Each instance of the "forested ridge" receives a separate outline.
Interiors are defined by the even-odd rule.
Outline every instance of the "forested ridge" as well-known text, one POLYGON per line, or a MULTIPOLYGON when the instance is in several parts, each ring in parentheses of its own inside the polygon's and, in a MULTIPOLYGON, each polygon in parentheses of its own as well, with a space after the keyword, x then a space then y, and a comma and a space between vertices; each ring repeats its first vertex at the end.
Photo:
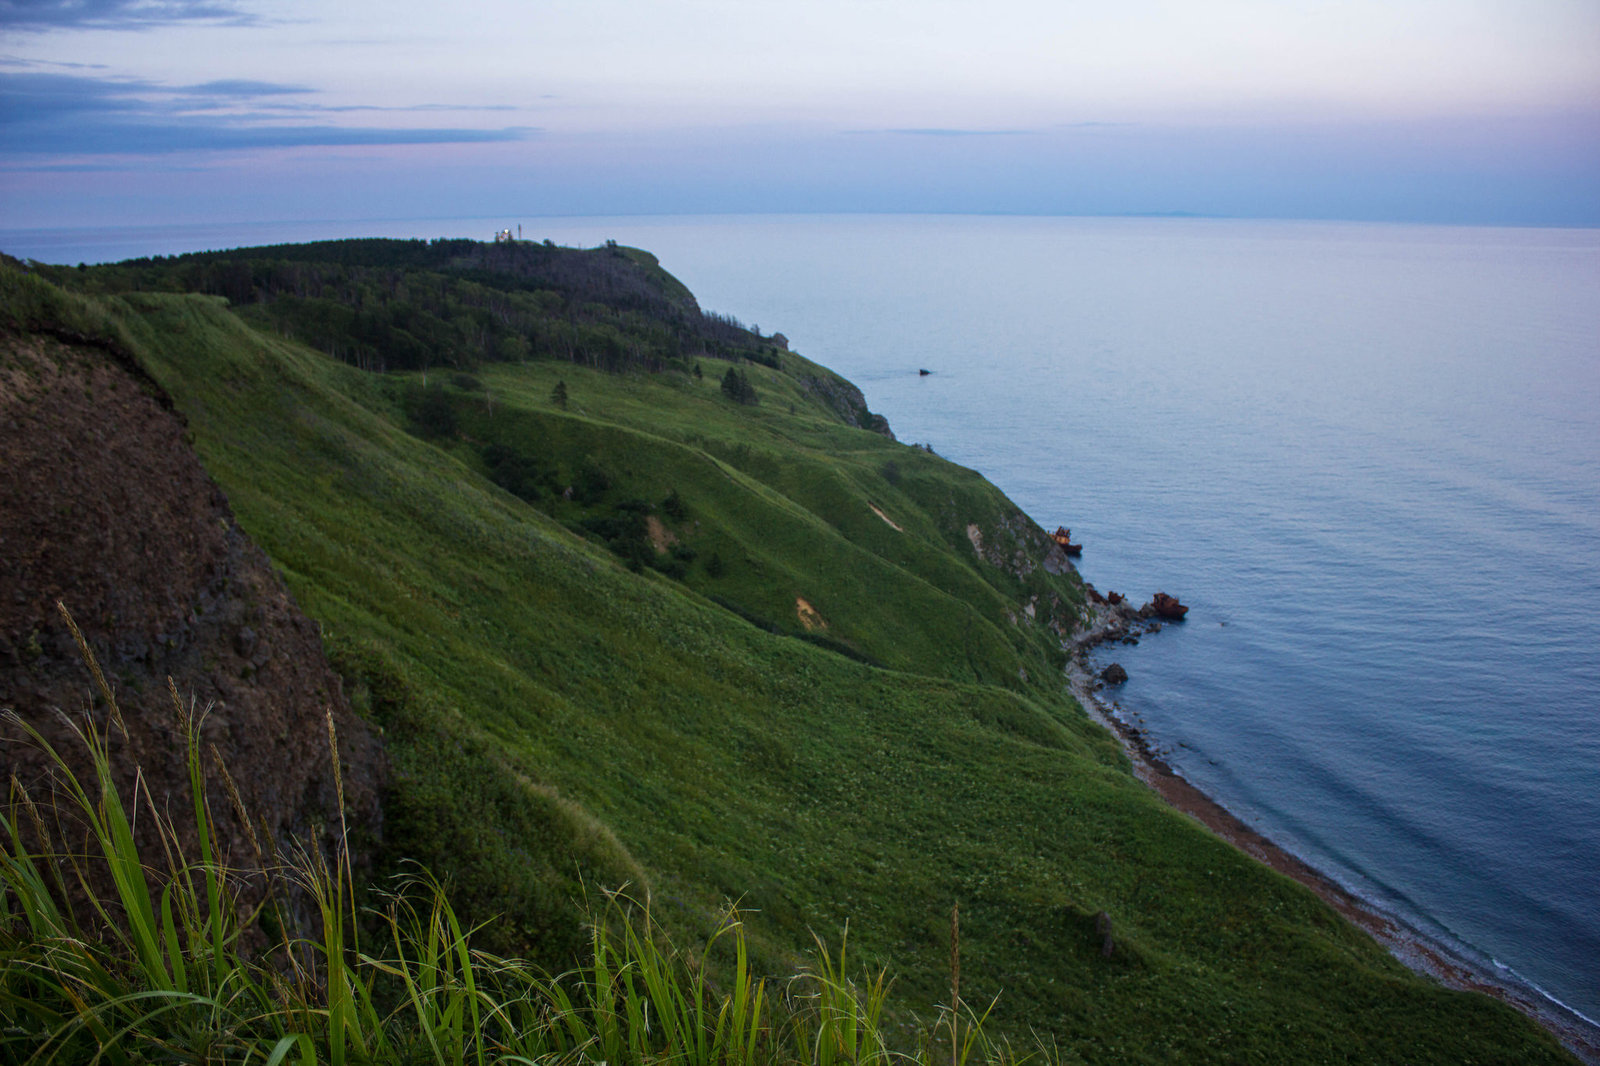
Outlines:
POLYGON ((243 318, 369 371, 470 369, 484 363, 555 359, 611 371, 685 369, 699 357, 775 365, 783 339, 764 338, 732 317, 709 312, 647 252, 610 243, 589 250, 528 241, 488 243, 462 239, 411 240, 353 239, 150 257, 89 269, 43 268, 53 280, 89 292, 195 292, 223 296, 243 318))

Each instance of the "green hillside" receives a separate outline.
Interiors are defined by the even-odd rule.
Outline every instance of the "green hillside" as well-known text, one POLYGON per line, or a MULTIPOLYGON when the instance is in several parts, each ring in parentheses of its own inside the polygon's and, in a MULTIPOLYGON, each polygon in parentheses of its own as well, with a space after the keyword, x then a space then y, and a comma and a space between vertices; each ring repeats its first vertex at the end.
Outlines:
POLYGON ((949 908, 961 904, 963 994, 1022 1044, 1038 1033, 1064 1062, 1566 1062, 1555 1043, 1508 1007, 1416 978, 1307 891, 1221 843, 1138 784, 1115 743, 1066 694, 1061 646, 1083 600, 1077 576, 1045 565, 1048 538, 980 475, 887 436, 849 383, 732 320, 706 315, 653 258, 637 250, 368 241, 244 250, 81 270, 4 268, 0 325, 108 338, 132 351, 186 417, 205 466, 313 619, 357 709, 381 730, 394 765, 378 878, 417 860, 441 876, 484 945, 562 967, 584 952, 583 893, 627 883, 679 937, 706 935, 729 900, 744 907, 759 971, 786 974, 820 935, 893 974, 896 1021, 930 1016, 948 992, 949 908), (1118 951, 1103 959, 1094 916, 1111 915, 1118 951))

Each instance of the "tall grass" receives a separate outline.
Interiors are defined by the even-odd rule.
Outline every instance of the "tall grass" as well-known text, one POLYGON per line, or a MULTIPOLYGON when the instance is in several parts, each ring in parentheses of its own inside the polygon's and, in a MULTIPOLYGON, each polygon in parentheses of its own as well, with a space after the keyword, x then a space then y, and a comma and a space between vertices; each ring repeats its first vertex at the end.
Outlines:
MULTIPOLYGON (((204 712, 169 688, 186 761, 197 856, 186 856, 175 825, 157 807, 139 771, 129 796, 118 788, 111 732, 128 733, 113 692, 64 606, 60 608, 108 710, 103 727, 88 715, 67 724, 90 769, 81 777, 38 730, 9 710, 5 718, 47 754, 56 774, 53 795, 36 798, 14 776, 0 824, 0 1060, 19 1063, 377 1063, 670 1063, 688 1066, 801 1063, 885 1066, 894 1059, 931 1064, 937 1028, 956 1034, 955 1002, 913 1052, 891 1051, 883 1020, 890 982, 882 971, 858 982, 849 975, 844 941, 836 955, 818 938, 813 964, 774 982, 754 973, 740 914, 730 908, 697 953, 674 946, 643 903, 608 892, 593 909, 589 959, 580 967, 552 977, 523 962, 474 950, 442 884, 420 869, 390 886, 379 907, 360 913, 342 819, 332 852, 296 845, 289 862, 269 861, 252 829, 253 868, 228 866, 209 800, 199 741, 204 712), (135 818, 153 819, 158 855, 142 854, 136 842, 135 818), (311 903, 309 928, 296 929, 288 904, 298 895, 311 903)), ((955 1062, 1010 1060, 1009 1050, 982 1037, 982 1019, 969 1017, 955 1062)), ((239 821, 251 826, 237 789, 211 750, 239 821)), ((337 786, 337 738, 328 718, 330 766, 337 786)))

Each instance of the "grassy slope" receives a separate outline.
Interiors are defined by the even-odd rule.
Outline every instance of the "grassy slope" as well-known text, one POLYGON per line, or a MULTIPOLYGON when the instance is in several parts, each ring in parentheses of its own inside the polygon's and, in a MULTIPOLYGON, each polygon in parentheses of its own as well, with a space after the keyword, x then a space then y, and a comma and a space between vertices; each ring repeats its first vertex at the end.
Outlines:
MULTIPOLYGON (((978 560, 963 532, 968 521, 1004 537, 1003 519, 1021 515, 980 477, 919 451, 838 423, 782 373, 756 366, 747 371, 766 399, 754 409, 728 404, 714 382, 664 376, 620 378, 568 366, 536 364, 485 370, 488 399, 460 403, 463 432, 468 438, 526 447, 568 472, 584 460, 598 462, 611 475, 615 495, 657 500, 675 488, 689 508, 685 521, 660 518, 701 560, 686 577, 691 588, 728 598, 786 630, 799 631, 795 599, 805 598, 827 622, 826 634, 891 667, 1024 689, 1018 670, 1053 680, 1032 688, 1046 694, 1058 693, 1059 641, 1044 624, 1012 623, 1027 598, 1058 599, 1065 618, 1083 596, 1076 583, 1035 572, 1023 578, 978 560), (558 378, 570 385, 569 411, 556 411, 547 398, 558 378), (709 577, 703 562, 715 553, 728 563, 720 580, 709 577), (893 462, 894 484, 881 472, 893 462)), ((553 515, 577 510, 550 501, 553 515)), ((471 448, 456 449, 470 463, 471 448)))
POLYGON ((1049 638, 1004 616, 1030 588, 973 560, 964 524, 995 528, 1010 507, 974 474, 834 421, 776 372, 749 367, 764 404, 752 410, 725 403, 710 380, 613 377, 546 365, 484 371, 488 392, 457 396, 464 436, 439 448, 397 429, 401 383, 361 373, 247 328, 212 299, 134 295, 112 306, 149 368, 189 417, 203 461, 316 619, 361 702, 386 731, 401 781, 389 805, 389 844, 449 875, 470 913, 507 915, 484 933, 556 961, 578 947, 570 899, 577 882, 643 881, 677 927, 699 929, 724 898, 742 899, 768 966, 850 922, 852 942, 899 976, 899 1000, 924 1012, 943 992, 949 903, 962 902, 965 998, 981 1002, 998 993, 1003 1024, 1052 1037, 1067 1061, 1560 1061, 1552 1043, 1505 1007, 1417 980, 1304 890, 1229 849, 1160 804, 1130 777, 1110 740, 1084 720, 1049 675, 1049 638), (559 466, 596 455, 624 490, 657 500, 676 486, 689 510, 678 530, 702 552, 683 584, 625 566, 560 525, 562 502, 547 516, 484 480, 474 441, 522 441, 559 466), (839 639, 896 669, 878 669, 752 626, 693 592, 709 590, 794 629, 793 596, 811 599, 839 639), (1091 917, 1104 908, 1115 920, 1120 952, 1102 961, 1091 917), (555 411, 547 398, 557 376, 569 383, 569 411, 555 411), (723 578, 706 576, 702 560, 714 548, 730 562, 723 578), (898 535, 866 507, 870 500, 905 529, 898 535), (890 457, 902 468, 897 486, 879 473, 890 457))

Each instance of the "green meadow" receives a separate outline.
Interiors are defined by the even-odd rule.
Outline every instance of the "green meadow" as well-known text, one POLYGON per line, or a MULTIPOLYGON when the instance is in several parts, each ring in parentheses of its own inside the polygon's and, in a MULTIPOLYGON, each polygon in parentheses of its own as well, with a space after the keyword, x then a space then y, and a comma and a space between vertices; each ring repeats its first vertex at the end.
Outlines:
MULTIPOLYGON (((558 264, 593 253, 534 247, 527 262, 406 241, 247 250, 79 271, 3 269, 1 293, 13 333, 48 327, 108 338, 130 350, 186 417, 202 462, 322 633, 354 708, 382 734, 394 769, 369 893, 421 867, 437 878, 477 946, 554 971, 595 962, 590 917, 607 890, 625 889, 679 944, 704 944, 737 906, 751 973, 779 980, 817 962, 816 940, 849 943, 853 976, 888 972, 884 1044, 911 1051, 950 998, 950 911, 960 904, 961 1000, 989 1013, 988 1033, 1061 1062, 1567 1062, 1553 1041, 1506 1006, 1417 978, 1308 891, 1220 842, 1137 783, 1116 743, 1066 693, 1062 644, 1084 601, 1076 575, 1048 572, 1039 528, 978 474, 875 431, 848 382, 734 322, 703 320, 690 295, 646 253, 616 248, 590 273, 558 264), (1110 915, 1117 950, 1104 958, 1095 918, 1110 915), (755 403, 723 387, 730 368, 743 373, 755 403), (405 297, 432 292, 426 324, 405 297)), ((702 965, 742 974, 724 936, 702 965)))

